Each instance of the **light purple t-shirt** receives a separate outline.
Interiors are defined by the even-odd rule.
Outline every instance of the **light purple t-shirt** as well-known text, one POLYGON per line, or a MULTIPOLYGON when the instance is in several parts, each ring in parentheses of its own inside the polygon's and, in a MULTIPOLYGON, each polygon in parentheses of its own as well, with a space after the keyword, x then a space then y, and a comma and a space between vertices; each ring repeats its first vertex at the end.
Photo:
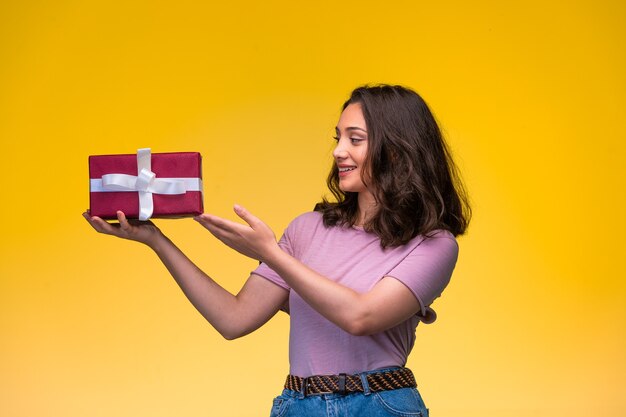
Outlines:
MULTIPOLYGON (((449 281, 457 259, 458 245, 453 235, 446 231, 440 231, 432 238, 416 237, 405 245, 382 250, 378 236, 357 227, 325 227, 320 212, 311 212, 301 215, 291 222, 279 242, 281 248, 317 272, 343 285, 362 293, 367 292, 385 276, 393 277, 407 286, 419 301, 421 308, 420 316, 416 315, 396 326, 380 333, 367 336, 353 336, 325 318, 312 308, 293 290, 289 295, 290 331, 290 374, 304 376, 345 373, 350 374, 393 366, 404 366, 415 341, 415 331, 421 317, 434 317, 434 312, 428 306, 439 296, 449 281)), ((277 274, 264 263, 252 272, 290 291, 289 285, 277 274)))

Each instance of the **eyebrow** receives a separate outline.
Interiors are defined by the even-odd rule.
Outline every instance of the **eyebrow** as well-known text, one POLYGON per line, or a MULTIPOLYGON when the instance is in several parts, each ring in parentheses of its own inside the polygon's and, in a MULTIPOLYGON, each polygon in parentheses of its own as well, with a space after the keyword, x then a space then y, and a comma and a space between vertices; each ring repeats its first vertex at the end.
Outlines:
MULTIPOLYGON (((356 126, 351 126, 346 128, 347 131, 358 130, 363 131, 361 132, 367 133, 367 130, 364 129, 356 126)), ((335 129, 338 133, 339 129, 338 126, 337 128, 336 126, 335 129)))

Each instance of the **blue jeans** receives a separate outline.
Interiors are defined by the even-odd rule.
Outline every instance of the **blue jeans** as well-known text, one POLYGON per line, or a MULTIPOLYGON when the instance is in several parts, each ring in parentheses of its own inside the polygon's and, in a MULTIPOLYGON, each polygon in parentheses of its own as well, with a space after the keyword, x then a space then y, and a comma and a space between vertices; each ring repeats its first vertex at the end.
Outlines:
POLYGON ((373 372, 381 372, 377 370, 360 374, 364 385, 364 392, 345 394, 322 394, 305 396, 300 392, 285 389, 282 394, 274 399, 270 417, 387 417, 391 416, 402 417, 428 417, 428 410, 416 388, 405 388, 375 392, 370 392, 366 378, 362 376, 373 372))

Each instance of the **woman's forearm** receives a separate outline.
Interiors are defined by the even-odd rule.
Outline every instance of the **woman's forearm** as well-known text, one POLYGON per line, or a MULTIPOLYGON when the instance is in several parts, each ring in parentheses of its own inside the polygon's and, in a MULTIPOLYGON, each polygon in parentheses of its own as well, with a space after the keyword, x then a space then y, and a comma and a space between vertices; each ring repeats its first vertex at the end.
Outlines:
POLYGON ((161 234, 159 238, 149 244, 175 280, 185 295, 193 305, 220 334, 227 338, 232 332, 233 323, 228 313, 235 311, 237 301, 235 296, 224 289, 201 270, 168 238, 161 234))
POLYGON ((179 248, 164 235, 161 235, 148 244, 151 247, 168 270, 183 292, 193 305, 222 336, 230 340, 247 334, 259 327, 275 314, 283 300, 278 298, 283 294, 284 290, 277 291, 273 288, 268 291, 264 291, 264 287, 271 284, 248 279, 241 292, 236 296, 227 291, 196 266, 179 248), (263 300, 258 300, 263 292, 267 297, 263 300))
POLYGON ((348 333, 359 336, 377 333, 397 325, 415 314, 419 309, 419 302, 405 285, 393 278, 387 277, 382 278, 371 290, 365 293, 359 293, 328 278, 316 272, 288 254, 279 249, 273 251, 266 259, 266 263, 286 281, 290 287, 304 299, 316 311, 348 333))
POLYGON ((281 276, 308 304, 321 314, 347 332, 358 335, 370 333, 371 327, 371 320, 369 308, 365 295, 337 283, 319 274, 285 252, 277 248, 266 260, 267 265, 281 276))

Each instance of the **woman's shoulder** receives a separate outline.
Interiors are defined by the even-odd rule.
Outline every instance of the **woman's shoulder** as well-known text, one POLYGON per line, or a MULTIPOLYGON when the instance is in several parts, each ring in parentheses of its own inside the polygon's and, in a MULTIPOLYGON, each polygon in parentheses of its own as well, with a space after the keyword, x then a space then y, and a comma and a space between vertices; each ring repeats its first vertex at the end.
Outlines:
POLYGON ((441 250, 457 252, 458 250, 458 243, 456 238, 450 231, 442 229, 438 229, 427 233, 418 235, 405 244, 398 247, 395 247, 402 251, 417 252, 417 253, 441 250))
POLYGON ((313 211, 305 212, 297 216, 290 222, 290 226, 293 225, 301 226, 306 225, 315 225, 323 221, 322 214, 319 212, 313 211))
POLYGON ((441 229, 437 229, 425 235, 421 235, 422 239, 426 240, 431 239, 446 239, 450 241, 457 242, 456 237, 449 230, 441 229))
POLYGON ((292 222, 298 221, 299 222, 318 222, 322 220, 322 213, 318 211, 309 211, 307 212, 301 213, 300 215, 296 216, 292 222))
POLYGON ((413 239, 410 243, 413 247, 428 251, 445 251, 454 254, 458 253, 459 247, 456 237, 450 231, 443 229, 438 229, 424 235, 420 235, 413 239))
POLYGON ((323 219, 321 213, 313 211, 309 211, 301 214, 295 217, 289 224, 287 228, 289 230, 302 230, 313 229, 317 227, 321 224, 323 225, 323 219))

